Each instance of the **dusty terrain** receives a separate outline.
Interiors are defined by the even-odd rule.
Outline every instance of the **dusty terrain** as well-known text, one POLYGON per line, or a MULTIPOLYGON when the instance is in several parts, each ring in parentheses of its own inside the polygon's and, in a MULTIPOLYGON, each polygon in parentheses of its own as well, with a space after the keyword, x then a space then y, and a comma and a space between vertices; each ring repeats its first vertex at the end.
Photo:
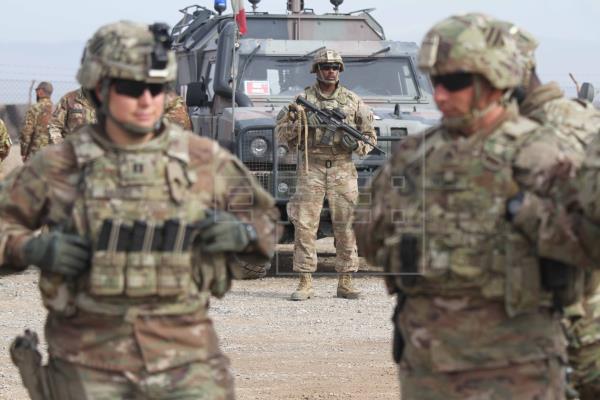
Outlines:
MULTIPOLYGON (((211 309, 221 340, 223 350, 231 358, 238 399, 274 400, 291 399, 399 399, 399 391, 395 366, 391 360, 390 351, 391 324, 389 320, 394 301, 386 295, 381 279, 374 277, 361 277, 357 282, 366 295, 356 302, 334 298, 336 279, 332 277, 315 278, 316 298, 305 302, 292 302, 288 300, 289 292, 295 288, 296 279, 274 277, 253 281, 237 281, 223 300, 214 300, 211 309)), ((8 348, 13 338, 25 328, 33 328, 41 335, 45 311, 41 306, 37 284, 37 270, 31 269, 17 275, 3 276, 0 280, 0 385, 0 399, 22 400, 27 398, 17 373, 9 358, 8 348)))
MULTIPOLYGON (((370 399, 379 400, 400 398, 395 364, 391 360, 390 348, 391 328, 390 318, 394 300, 386 295, 382 280, 376 277, 362 277, 356 280, 365 295, 361 300, 351 301, 335 298, 336 279, 332 275, 315 278, 316 297, 306 302, 292 302, 288 300, 289 295, 296 287, 296 278, 287 277, 271 277, 254 281, 237 281, 223 300, 214 300, 211 309, 224 352, 230 357, 236 381, 237 398, 243 400, 271 400, 370 399)), ((37 286, 37 270, 31 269, 19 274, 0 277, 0 400, 23 400, 27 398, 16 369, 11 363, 8 351, 11 341, 26 328, 32 328, 42 336, 45 311, 42 307, 37 286)), ((4 174, 20 162, 18 143, 2 166, 4 174)), ((289 265, 282 266, 282 270, 289 270, 289 265)))

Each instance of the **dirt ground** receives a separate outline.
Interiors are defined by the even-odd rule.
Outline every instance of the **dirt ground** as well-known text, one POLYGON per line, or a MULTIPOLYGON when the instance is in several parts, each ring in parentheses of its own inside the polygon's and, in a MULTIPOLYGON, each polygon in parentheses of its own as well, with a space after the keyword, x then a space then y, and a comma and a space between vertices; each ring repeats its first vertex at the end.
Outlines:
MULTIPOLYGON (((332 276, 317 277, 315 281, 316 297, 306 302, 294 302, 287 300, 297 284, 295 277, 271 277, 253 281, 236 281, 231 291, 221 300, 214 300, 210 311, 221 340, 222 349, 230 357, 236 382, 237 398, 241 400, 272 400, 371 399, 376 400, 399 399, 399 387, 396 367, 391 358, 391 317, 394 299, 387 296, 381 277, 360 277, 356 281, 364 295, 362 299, 352 301, 335 298, 336 279, 332 276)), ((31 269, 19 274, 0 277, 0 400, 26 400, 27 396, 16 369, 11 363, 8 350, 12 339, 27 327, 36 330, 43 340, 43 325, 45 317, 37 286, 37 270, 31 269)), ((20 163, 18 145, 14 145, 8 159, 2 164, 2 175, 20 163)))
MULTIPOLYGON (((396 368, 391 360, 390 349, 391 328, 390 317, 393 307, 393 299, 387 296, 381 279, 376 277, 361 277, 356 281, 366 296, 356 301, 335 299, 336 278, 332 277, 319 277, 315 279, 316 297, 306 302, 292 302, 287 299, 296 285, 296 278, 271 277, 253 281, 238 281, 224 299, 212 301, 211 312, 224 352, 230 357, 236 382, 237 399, 246 400, 372 399, 379 400, 400 398, 396 368)), ((13 400, 28 399, 16 369, 11 363, 8 350, 12 339, 26 328, 31 328, 42 334, 45 311, 41 305, 37 283, 37 270, 31 269, 17 275, 3 276, 0 280, 0 380, 0 399, 13 400)))

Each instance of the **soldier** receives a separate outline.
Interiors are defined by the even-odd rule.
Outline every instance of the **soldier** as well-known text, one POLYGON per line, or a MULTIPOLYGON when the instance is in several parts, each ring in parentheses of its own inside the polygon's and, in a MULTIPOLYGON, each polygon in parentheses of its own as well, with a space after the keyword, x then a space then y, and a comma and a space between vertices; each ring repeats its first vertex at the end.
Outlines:
MULTIPOLYGON (((542 84, 536 72, 535 50, 538 44, 534 37, 529 33, 508 22, 498 22, 517 39, 517 43, 521 52, 526 71, 520 96, 520 113, 542 124, 554 127, 561 138, 568 143, 577 156, 572 158, 573 171, 578 170, 582 163, 587 145, 598 135, 600 128, 600 114, 591 103, 577 99, 567 99, 556 82, 542 84)), ((579 393, 581 400, 600 399, 600 324, 600 272, 587 270, 585 274, 585 299, 567 307, 565 311, 565 322, 569 341, 568 354, 570 363, 573 368, 573 385, 579 393)), ((570 201, 567 197, 563 201, 570 201)))
POLYGON ((21 149, 21 154, 23 161, 27 160, 34 154, 42 148, 46 146, 50 143, 50 139, 48 127, 52 113, 53 105, 50 98, 53 91, 52 85, 48 82, 41 82, 36 88, 36 103, 29 108, 26 114, 19 138, 21 149))
POLYGON ((11 145, 12 143, 8 131, 4 122, 1 118, 0 121, 0 161, 3 161, 9 154, 11 145))
MULTIPOLYGON (((293 103, 283 109, 278 116, 276 131, 278 140, 300 150, 296 191, 287 206, 288 215, 295 228, 293 270, 300 273, 300 282, 297 290, 291 294, 291 300, 305 300, 313 296, 312 274, 317 268, 316 236, 324 197, 328 198, 335 239, 336 251, 335 268, 339 275, 337 297, 357 299, 361 293, 353 286, 351 273, 358 270, 358 261, 355 236, 352 230, 352 213, 358 197, 357 172, 352 160, 352 153, 364 156, 371 150, 370 146, 340 131, 335 132, 332 138, 327 138, 327 130, 322 127, 314 114, 308 113, 308 134, 306 138, 302 132, 304 124, 300 123, 298 108, 293 103)), ((317 82, 312 86, 305 89, 301 96, 322 109, 341 109, 346 115, 345 121, 369 137, 372 143, 376 142, 372 113, 359 96, 339 84, 339 77, 344 68, 342 57, 335 50, 323 49, 315 55, 311 72, 316 74, 317 82)))
POLYGON ((184 99, 180 96, 174 91, 170 90, 167 94, 165 113, 164 117, 172 123, 176 124, 186 130, 191 130, 192 126, 189 114, 184 99))
POLYGON ((14 342, 10 352, 33 399, 123 399, 127 398, 234 399, 228 359, 222 354, 207 308, 210 294, 220 297, 229 289, 232 261, 263 262, 273 256, 277 212, 272 198, 257 184, 239 160, 210 140, 196 136, 162 119, 166 87, 176 76, 175 54, 167 48, 168 26, 161 24, 145 25, 124 21, 101 27, 87 43, 87 51, 77 76, 86 95, 93 101, 99 124, 81 127, 76 135, 68 135, 64 142, 43 150, 4 183, 0 204, 0 265, 22 267, 33 264, 41 269, 40 287, 48 315, 45 329, 49 353, 48 367, 39 368, 39 355, 31 355, 35 341, 29 333, 14 342), (51 231, 37 235, 33 231, 46 223, 51 231))
POLYGON ((548 199, 546 172, 569 154, 553 130, 519 116, 515 105, 509 100, 513 89, 522 83, 523 69, 514 39, 489 23, 489 19, 477 13, 448 18, 435 25, 424 38, 419 54, 419 66, 430 74, 434 87, 434 98, 443 116, 441 124, 402 141, 372 182, 371 204, 357 208, 355 218, 358 243, 370 262, 383 265, 390 274, 386 279, 389 292, 397 294, 398 303, 394 317, 394 358, 399 363, 402 399, 564 399, 564 377, 565 345, 558 314, 552 307, 552 293, 545 289, 541 270, 561 263, 551 259, 538 260, 537 245, 544 239, 536 236, 541 223, 554 216, 554 203, 548 199))
POLYGON ((53 143, 60 143, 68 135, 73 132, 82 125, 92 124, 96 123, 96 112, 92 103, 87 97, 82 87, 65 94, 59 101, 50 121, 49 128, 50 137, 53 143))

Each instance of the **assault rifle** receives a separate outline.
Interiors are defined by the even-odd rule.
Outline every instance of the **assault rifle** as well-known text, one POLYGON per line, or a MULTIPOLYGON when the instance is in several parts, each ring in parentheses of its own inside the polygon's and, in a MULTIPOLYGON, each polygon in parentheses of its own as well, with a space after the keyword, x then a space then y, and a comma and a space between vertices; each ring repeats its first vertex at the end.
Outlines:
POLYGON ((324 136, 325 142, 324 144, 331 144, 333 138, 333 134, 337 129, 341 130, 353 138, 369 145, 376 149, 385 155, 385 151, 369 140, 367 136, 363 135, 360 131, 343 122, 346 116, 340 109, 326 110, 320 109, 315 105, 302 97, 297 97, 296 103, 315 114, 317 118, 327 131, 324 136))

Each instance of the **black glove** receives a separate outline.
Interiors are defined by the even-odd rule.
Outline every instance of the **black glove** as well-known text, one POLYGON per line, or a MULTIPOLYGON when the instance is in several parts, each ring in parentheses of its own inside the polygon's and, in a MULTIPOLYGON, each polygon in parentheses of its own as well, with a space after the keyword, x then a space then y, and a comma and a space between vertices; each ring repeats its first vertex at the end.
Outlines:
POLYGON ((57 232, 43 233, 28 240, 23 246, 24 259, 28 265, 34 265, 45 271, 72 277, 77 276, 89 268, 91 256, 91 245, 89 240, 78 235, 68 234, 57 232))
POLYGON ((242 222, 232 214, 224 211, 215 210, 211 210, 208 214, 206 219, 200 221, 198 225, 199 231, 196 241, 202 251, 208 253, 237 252, 241 252, 247 248, 250 244, 256 241, 257 237, 256 230, 252 225, 242 222))
POLYGON ((341 140, 342 145, 349 150, 352 151, 356 150, 358 147, 358 143, 356 139, 351 136, 345 133, 341 140))

